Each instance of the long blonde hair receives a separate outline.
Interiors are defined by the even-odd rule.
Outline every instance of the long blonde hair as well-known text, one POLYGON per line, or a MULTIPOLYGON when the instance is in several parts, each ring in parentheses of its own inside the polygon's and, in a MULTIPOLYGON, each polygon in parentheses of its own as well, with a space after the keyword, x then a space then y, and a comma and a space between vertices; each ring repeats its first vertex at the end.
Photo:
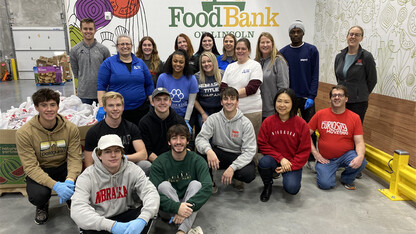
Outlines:
POLYGON ((202 53, 199 59, 199 64, 200 74, 199 78, 201 83, 205 83, 205 72, 202 67, 202 58, 203 56, 207 56, 211 61, 213 64, 213 71, 214 77, 218 84, 220 85, 222 79, 221 74, 216 57, 212 52, 211 52, 206 51, 202 53))
POLYGON ((262 58, 262 54, 260 50, 260 45, 261 37, 263 37, 263 36, 271 40, 272 46, 272 50, 270 56, 271 60, 270 67, 272 67, 274 63, 277 56, 280 56, 287 64, 287 62, 283 56, 277 49, 275 45, 274 39, 272 35, 271 34, 267 32, 262 32, 264 33, 261 33, 258 39, 257 44, 255 60, 256 61, 260 62, 261 58, 262 58))

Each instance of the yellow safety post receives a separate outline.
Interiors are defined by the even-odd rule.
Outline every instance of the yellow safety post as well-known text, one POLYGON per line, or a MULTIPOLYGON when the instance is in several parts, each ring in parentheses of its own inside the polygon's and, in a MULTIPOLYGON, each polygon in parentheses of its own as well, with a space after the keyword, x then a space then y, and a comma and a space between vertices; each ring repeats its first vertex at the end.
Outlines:
POLYGON ((16 66, 15 59, 12 58, 11 60, 11 64, 13 77, 14 80, 17 80, 17 71, 16 66))
POLYGON ((405 167, 408 167, 409 154, 407 151, 399 150, 395 150, 393 157, 392 173, 390 179, 390 188, 388 189, 379 189, 379 191, 391 200, 396 201, 409 200, 409 199, 401 194, 399 196, 399 191, 400 175, 399 171, 405 169, 405 167))

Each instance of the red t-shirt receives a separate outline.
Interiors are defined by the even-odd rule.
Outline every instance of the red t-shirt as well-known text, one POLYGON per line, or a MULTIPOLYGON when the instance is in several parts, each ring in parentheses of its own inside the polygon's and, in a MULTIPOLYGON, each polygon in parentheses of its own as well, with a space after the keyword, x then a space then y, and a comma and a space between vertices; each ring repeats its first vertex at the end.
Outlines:
POLYGON ((318 145, 319 151, 322 156, 327 159, 338 158, 347 152, 354 149, 354 135, 363 135, 363 131, 360 118, 357 114, 347 109, 341 114, 336 114, 332 112, 331 108, 327 108, 317 112, 312 118, 308 124, 309 128, 314 131, 318 130, 319 134, 318 145))

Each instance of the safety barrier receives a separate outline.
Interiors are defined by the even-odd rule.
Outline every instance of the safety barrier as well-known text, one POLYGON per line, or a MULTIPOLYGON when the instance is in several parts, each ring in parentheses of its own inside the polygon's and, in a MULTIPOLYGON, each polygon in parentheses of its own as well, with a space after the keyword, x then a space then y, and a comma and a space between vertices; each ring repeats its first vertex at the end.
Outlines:
POLYGON ((402 200, 411 200, 416 201, 416 170, 408 165, 409 157, 409 153, 401 150, 395 150, 394 155, 392 156, 371 146, 366 144, 366 159, 368 163, 366 168, 390 184, 389 189, 379 189, 379 191, 390 199, 395 201, 402 200))

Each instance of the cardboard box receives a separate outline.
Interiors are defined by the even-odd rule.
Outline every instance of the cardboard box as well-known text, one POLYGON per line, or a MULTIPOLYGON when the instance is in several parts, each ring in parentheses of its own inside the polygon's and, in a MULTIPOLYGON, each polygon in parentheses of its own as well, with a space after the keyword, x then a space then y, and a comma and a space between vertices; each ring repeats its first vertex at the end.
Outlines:
MULTIPOLYGON (((22 187, 26 187, 25 180, 26 175, 23 170, 20 159, 17 152, 15 136, 17 130, 5 130, 1 129, 0 132, 0 190, 4 188, 22 187)), ((82 150, 84 150, 86 133, 92 125, 78 127, 80 133, 80 137, 82 150)))
POLYGON ((63 54, 58 56, 54 56, 50 58, 44 57, 45 56, 40 56, 36 61, 36 65, 37 67, 56 66, 61 66, 62 68, 62 80, 64 81, 68 81, 72 79, 72 74, 71 72, 69 58, 66 53, 63 54))
POLYGON ((33 69, 35 77, 35 83, 38 84, 58 84, 63 83, 66 81, 62 79, 62 67, 52 66, 46 66, 42 67, 34 67, 33 69))

